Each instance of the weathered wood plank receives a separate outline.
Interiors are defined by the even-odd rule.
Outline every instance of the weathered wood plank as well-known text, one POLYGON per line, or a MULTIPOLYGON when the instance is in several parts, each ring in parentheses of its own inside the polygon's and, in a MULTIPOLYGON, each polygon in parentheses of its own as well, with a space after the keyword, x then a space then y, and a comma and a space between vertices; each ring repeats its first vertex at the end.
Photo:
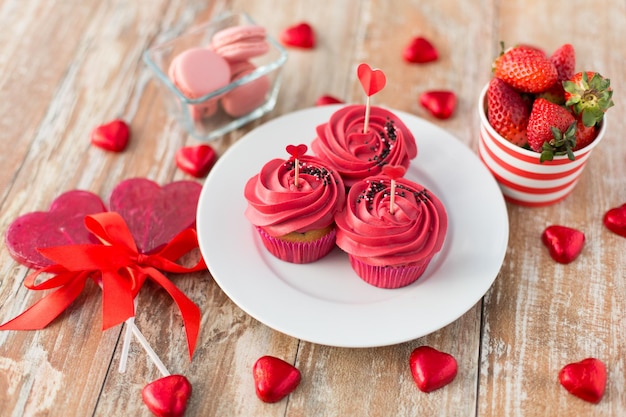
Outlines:
MULTIPOLYGON (((385 70, 389 85, 374 98, 374 103, 415 114, 446 129, 474 150, 478 139, 477 95, 490 76, 490 65, 499 50, 499 42, 535 44, 551 51, 566 41, 576 46, 579 68, 596 69, 610 77, 617 92, 626 86, 622 40, 626 34, 626 3, 616 0, 588 12, 583 1, 538 2, 478 0, 470 2, 443 0, 437 2, 365 0, 319 1, 314 2, 227 0, 211 2, 192 0, 23 2, 0 0, 0 45, 0 141, 6 149, 0 156, 0 234, 21 213, 44 209, 62 192, 76 188, 89 189, 106 199, 119 180, 142 175, 161 183, 188 177, 176 168, 173 155, 180 146, 199 143, 178 127, 162 105, 156 83, 140 58, 147 45, 205 21, 222 8, 248 12, 276 38, 286 26, 306 20, 317 30, 318 46, 313 50, 290 49, 277 108, 265 117, 213 143, 220 154, 251 129, 277 116, 313 105, 318 96, 329 93, 349 102, 361 102, 364 96, 354 73, 362 61, 385 70), (89 133, 94 126, 117 116, 130 121, 133 134, 128 150, 117 155, 90 146, 89 133), (420 93, 433 88, 456 91, 459 101, 455 117, 444 121, 434 119, 417 102, 420 93), (404 64, 400 53, 412 35, 429 37, 440 51, 440 61, 425 65, 404 64)), ((624 348, 626 241, 602 227, 601 216, 609 208, 626 202, 626 144, 618 133, 625 129, 624 105, 618 97, 608 119, 609 129, 603 143, 594 153, 574 193, 556 206, 534 210, 509 205, 511 237, 503 269, 486 297, 455 322, 430 335, 395 346, 366 349, 341 349, 303 342, 267 328, 243 312, 219 288, 207 272, 173 277, 174 282, 199 305, 204 317, 196 354, 190 362, 180 315, 168 295, 149 283, 139 298, 137 324, 170 371, 187 375, 195 389, 186 416, 418 415, 619 415, 626 412, 624 348), (302 384, 288 399, 268 405, 255 398, 251 369, 255 360, 268 353, 293 363, 302 371, 302 384), (426 344, 455 355, 460 371, 453 384, 426 395, 414 385, 407 362, 412 349, 426 344), (561 366, 593 355, 606 362, 609 374, 605 399, 595 406, 567 394, 556 379, 561 366), (572 265, 555 265, 539 241, 540 234, 548 224, 566 224, 583 230, 588 238, 583 253, 572 265)), ((101 331, 99 288, 92 284, 70 309, 43 332, 0 332, 0 402, 3 415, 150 415, 140 399, 141 387, 161 375, 138 344, 133 341, 126 373, 118 373, 124 327, 101 331)), ((20 285, 29 270, 15 263, 5 249, 0 249, 0 321, 5 322, 41 297, 20 285)), ((406 317, 407 326, 419 318, 406 317)))

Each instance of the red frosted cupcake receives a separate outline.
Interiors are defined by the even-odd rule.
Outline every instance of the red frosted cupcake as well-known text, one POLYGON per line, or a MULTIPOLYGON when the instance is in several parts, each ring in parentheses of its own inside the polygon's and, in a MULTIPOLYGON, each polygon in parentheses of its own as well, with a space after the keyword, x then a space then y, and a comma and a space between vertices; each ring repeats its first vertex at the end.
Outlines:
MULTIPOLYGON (((335 216, 337 227, 337 245, 349 255, 350 262, 357 275, 370 284, 382 288, 398 288, 411 284, 423 274, 434 255, 440 251, 444 242, 448 225, 446 210, 440 200, 429 190, 398 175, 377 175, 355 183, 348 192, 346 208, 335 216)), ((399 167, 387 167, 396 171, 399 167)))
POLYGON ((387 164, 401 166, 408 168, 410 161, 417 156, 417 147, 414 136, 402 121, 391 111, 371 105, 367 132, 364 134, 366 105, 348 105, 338 110, 332 114, 328 122, 317 127, 317 136, 313 141, 311 146, 315 155, 339 172, 347 188, 355 183, 370 176, 380 174, 383 166, 387 164))
POLYGON ((246 217, 256 228, 264 245, 270 253, 282 260, 294 263, 308 263, 318 260, 330 252, 335 245, 336 229, 333 216, 345 206, 345 189, 342 179, 337 173, 316 157, 304 155, 307 149, 306 145, 290 146, 286 150, 293 156, 287 160, 274 159, 266 163, 257 174, 248 180, 243 193, 248 203, 245 213, 246 217))

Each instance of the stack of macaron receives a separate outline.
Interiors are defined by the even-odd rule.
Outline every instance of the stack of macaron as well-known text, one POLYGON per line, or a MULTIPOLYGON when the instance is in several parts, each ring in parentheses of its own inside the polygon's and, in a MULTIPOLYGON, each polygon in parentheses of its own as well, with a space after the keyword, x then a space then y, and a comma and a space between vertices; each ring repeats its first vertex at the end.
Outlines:
MULTIPOLYGON (((185 50, 174 58, 169 67, 168 76, 185 97, 192 99, 198 99, 230 84, 253 72, 256 68, 251 59, 266 54, 270 48, 266 38, 266 30, 260 25, 239 25, 223 29, 214 34, 209 45, 205 47, 196 47, 185 50)), ((267 76, 264 75, 238 85, 234 85, 222 94, 196 104, 189 105, 189 110, 192 118, 197 121, 215 114, 220 103, 225 113, 232 117, 239 117, 252 111, 264 103, 271 84, 267 76)))
POLYGON ((445 207, 432 191, 403 177, 410 162, 417 154, 417 146, 413 134, 395 114, 379 107, 372 107, 369 128, 364 132, 365 106, 347 105, 332 114, 328 122, 317 127, 317 136, 312 143, 313 156, 300 158, 300 169, 310 173, 310 179, 299 186, 294 184, 295 171, 292 159, 274 159, 263 166, 258 174, 249 179, 243 192, 248 204, 245 215, 258 231, 266 248, 280 259, 293 262, 295 250, 299 252, 297 263, 313 262, 325 256, 335 244, 349 255, 350 264, 358 276, 367 283, 382 288, 398 288, 411 284, 423 274, 434 256, 441 250, 445 240, 448 223, 445 207), (321 238, 325 236, 324 250, 320 252, 321 238), (314 252, 310 257, 300 254, 310 250, 314 252), (280 242, 280 250, 274 249, 276 242, 280 242))

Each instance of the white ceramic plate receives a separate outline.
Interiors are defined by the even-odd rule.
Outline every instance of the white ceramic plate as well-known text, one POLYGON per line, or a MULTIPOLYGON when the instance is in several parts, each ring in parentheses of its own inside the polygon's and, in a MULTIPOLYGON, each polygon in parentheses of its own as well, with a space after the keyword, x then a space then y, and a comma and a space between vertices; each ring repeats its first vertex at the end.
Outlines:
POLYGON ((438 127, 410 114, 394 111, 415 135, 419 153, 407 171, 406 177, 425 186, 440 198, 448 211, 449 229, 442 251, 435 257, 422 277, 411 285, 398 289, 380 289, 366 284, 351 269, 346 254, 336 247, 327 257, 311 264, 299 265, 280 261, 266 251, 244 213, 247 203, 243 195, 244 184, 270 159, 287 156, 285 149, 288 144, 310 143, 315 136, 315 127, 327 121, 338 106, 322 106, 299 111, 279 117, 251 131, 232 146, 216 163, 205 183, 198 204, 197 226, 200 248, 213 277, 224 292, 244 311, 269 327, 299 339, 325 345, 345 347, 369 347, 389 345, 415 339, 435 331, 454 321, 471 308, 490 288, 502 265, 508 242, 508 216, 503 197, 495 181, 475 154, 457 139, 438 127))

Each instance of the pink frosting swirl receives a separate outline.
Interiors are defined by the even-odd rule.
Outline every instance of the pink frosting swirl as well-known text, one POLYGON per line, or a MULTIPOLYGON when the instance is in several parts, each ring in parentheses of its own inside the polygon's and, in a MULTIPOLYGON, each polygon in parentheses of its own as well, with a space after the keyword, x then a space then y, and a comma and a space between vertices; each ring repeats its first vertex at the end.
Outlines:
POLYGON ((382 166, 387 164, 403 166, 407 169, 411 160, 417 156, 417 147, 414 136, 402 121, 392 112, 376 106, 371 107, 367 133, 363 133, 365 121, 365 105, 348 105, 335 112, 331 117, 328 122, 317 127, 317 136, 313 141, 311 146, 314 154, 337 170, 342 177, 346 186, 350 187, 356 182, 367 177, 380 174, 382 166))
POLYGON ((431 192, 420 185, 403 178, 396 179, 395 199, 393 214, 390 209, 390 198, 391 180, 386 176, 376 176, 357 183, 349 190, 347 207, 335 216, 337 227, 336 243, 342 250, 361 259, 368 264, 384 266, 395 266, 418 262, 429 261, 434 254, 441 250, 445 238, 448 225, 447 213, 441 201, 431 192))
POLYGON ((248 202, 245 215, 253 225, 262 227, 270 236, 282 236, 292 232, 303 233, 312 230, 321 229, 333 224, 335 213, 343 209, 345 202, 345 189, 342 179, 335 171, 330 169, 317 158, 305 155, 299 159, 299 171, 298 188, 294 183, 295 172, 293 160, 274 159, 265 164, 258 173, 249 179, 245 186, 244 195, 248 202))

